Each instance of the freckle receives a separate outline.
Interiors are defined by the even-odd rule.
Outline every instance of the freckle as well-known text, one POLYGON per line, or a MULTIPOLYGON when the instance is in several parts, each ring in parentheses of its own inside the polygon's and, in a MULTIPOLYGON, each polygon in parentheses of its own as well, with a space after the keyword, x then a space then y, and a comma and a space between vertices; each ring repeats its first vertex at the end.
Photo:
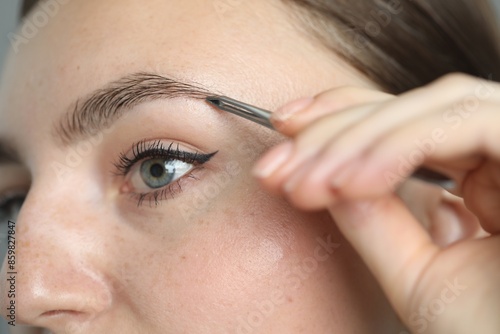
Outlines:
POLYGON ((184 255, 182 256, 181 257, 182 260, 186 260, 188 258, 184 255))

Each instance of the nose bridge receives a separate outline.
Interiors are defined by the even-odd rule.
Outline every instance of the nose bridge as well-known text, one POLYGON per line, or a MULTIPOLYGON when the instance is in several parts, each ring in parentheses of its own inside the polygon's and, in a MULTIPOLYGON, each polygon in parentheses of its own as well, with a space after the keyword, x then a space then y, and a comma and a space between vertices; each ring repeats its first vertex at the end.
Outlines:
MULTIPOLYGON (((98 223, 92 215, 93 209, 85 207, 76 191, 66 190, 46 194, 42 189, 34 187, 26 199, 16 224, 15 238, 16 242, 15 253, 15 300, 17 321, 31 324, 47 326, 36 322, 43 321, 56 315, 60 317, 78 315, 78 319, 88 319, 105 310, 111 303, 111 291, 97 256, 105 245, 95 229, 98 223)), ((8 299, 7 285, 2 292, 2 299, 8 304, 13 298, 8 299)), ((10 271, 4 262, 3 275, 10 271)))

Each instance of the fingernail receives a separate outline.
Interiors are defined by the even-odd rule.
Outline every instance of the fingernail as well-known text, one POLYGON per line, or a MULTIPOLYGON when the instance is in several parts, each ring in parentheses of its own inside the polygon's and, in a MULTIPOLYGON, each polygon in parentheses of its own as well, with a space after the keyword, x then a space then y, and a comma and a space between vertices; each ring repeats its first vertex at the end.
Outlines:
POLYGON ((280 167, 287 161, 292 154, 293 150, 293 145, 291 141, 286 143, 282 144, 277 147, 273 149, 262 158, 257 164, 253 170, 253 175, 258 178, 264 179, 270 176, 280 167))
POLYGON ((272 119, 279 122, 284 122, 291 118, 294 115, 311 105, 315 98, 309 97, 305 97, 307 98, 302 98, 289 103, 275 111, 272 115, 272 119))

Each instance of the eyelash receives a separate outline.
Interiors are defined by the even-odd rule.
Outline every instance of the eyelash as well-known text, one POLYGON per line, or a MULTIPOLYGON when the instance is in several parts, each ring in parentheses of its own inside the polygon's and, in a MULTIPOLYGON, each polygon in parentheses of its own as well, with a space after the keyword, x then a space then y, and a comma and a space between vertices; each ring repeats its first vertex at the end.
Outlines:
POLYGON ((120 153, 118 161, 114 164, 117 171, 114 175, 125 177, 129 174, 131 169, 138 163, 152 159, 177 160, 190 164, 194 166, 187 174, 183 176, 162 188, 148 193, 131 193, 132 196, 137 199, 138 207, 142 206, 146 199, 151 207, 154 202, 154 206, 158 206, 159 202, 170 196, 172 198, 177 194, 182 191, 181 182, 185 177, 197 179, 194 175, 194 171, 199 169, 213 157, 219 151, 209 154, 202 154, 198 152, 190 152, 179 150, 179 144, 171 143, 167 146, 160 140, 152 142, 141 141, 133 145, 132 153, 132 157, 128 157, 125 153, 120 153))

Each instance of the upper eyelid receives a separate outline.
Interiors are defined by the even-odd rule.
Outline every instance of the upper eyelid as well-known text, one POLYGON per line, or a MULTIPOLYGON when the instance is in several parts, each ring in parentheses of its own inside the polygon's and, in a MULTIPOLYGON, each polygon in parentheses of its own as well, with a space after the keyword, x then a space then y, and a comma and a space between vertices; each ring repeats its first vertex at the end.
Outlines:
POLYGON ((133 144, 132 148, 127 152, 121 152, 118 159, 113 165, 119 170, 119 175, 123 175, 130 171, 133 163, 137 163, 141 160, 155 157, 162 158, 167 156, 165 155, 170 155, 178 159, 186 162, 203 164, 209 161, 212 157, 218 153, 218 151, 206 154, 196 150, 189 150, 182 148, 180 143, 171 140, 168 144, 165 140, 157 139, 155 140, 142 140, 133 144), (156 152, 158 154, 149 154, 152 152, 156 152))
MULTIPOLYGON (((118 161, 115 162, 114 165, 119 172, 119 174, 125 174, 129 172, 132 164, 138 162, 139 160, 137 156, 146 152, 150 149, 145 147, 147 141, 144 140, 134 143, 130 151, 128 152, 121 152, 119 155, 118 161), (128 155, 132 155, 131 157, 128 155)), ((157 150, 159 144, 152 144, 157 146, 157 150)), ((169 149, 170 148, 173 143, 169 145, 169 149)), ((152 143, 156 143, 159 141, 155 141, 152 143)), ((164 149, 161 150, 164 151, 164 149)))
MULTIPOLYGON (((133 165, 138 162, 145 159, 152 158, 155 156, 162 157, 167 154, 172 152, 172 148, 175 143, 171 142, 167 147, 163 146, 162 140, 147 141, 143 140, 133 144, 132 149, 127 152, 120 152, 118 160, 114 164, 115 168, 119 171, 118 175, 124 175, 128 173, 133 165), (153 151, 158 154, 149 154, 153 151)), ((178 144, 175 151, 180 151, 178 144)))

